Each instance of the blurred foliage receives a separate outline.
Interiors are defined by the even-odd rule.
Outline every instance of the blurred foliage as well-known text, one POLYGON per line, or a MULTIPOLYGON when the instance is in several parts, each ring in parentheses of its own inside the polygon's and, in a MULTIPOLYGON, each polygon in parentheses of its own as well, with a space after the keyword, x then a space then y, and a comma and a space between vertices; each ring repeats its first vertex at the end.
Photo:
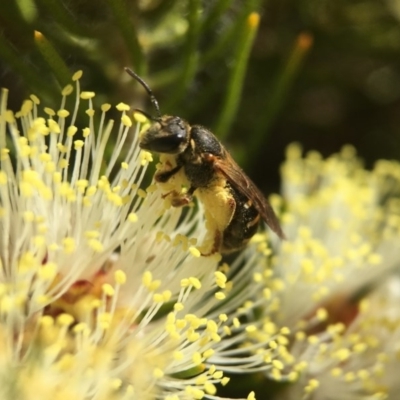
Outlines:
POLYGON ((142 88, 122 71, 124 66, 130 66, 145 79, 155 92, 163 113, 176 114, 212 129, 223 141, 244 168, 264 190, 278 190, 278 167, 283 158, 285 145, 294 140, 301 141, 306 149, 318 149, 325 155, 338 150, 345 143, 353 143, 369 166, 377 158, 399 158, 400 152, 400 71, 399 67, 400 35, 400 0, 374 1, 283 0, 278 2, 227 0, 142 0, 100 0, 96 3, 80 0, 9 0, 0 4, 0 85, 10 88, 11 108, 17 108, 24 97, 31 92, 38 94, 49 104, 57 99, 59 91, 74 71, 84 69, 83 88, 96 91, 98 104, 106 101, 114 104, 124 101, 152 112, 142 88))
MULTIPOLYGON (((97 92, 97 104, 126 102, 152 113, 151 106, 143 89, 124 72, 124 66, 131 67, 145 79, 155 92, 163 113, 180 115, 191 122, 207 126, 219 136, 249 174, 264 191, 278 190, 278 173, 286 145, 294 140, 302 142, 305 149, 316 149, 327 155, 338 150, 345 143, 353 143, 369 167, 378 158, 400 158, 400 0, 335 0, 283 0, 277 1, 247 0, 145 0, 141 1, 119 0, 9 0, 0 2, 0 86, 10 88, 10 108, 17 109, 25 97, 32 92, 40 96, 45 105, 53 105, 72 73, 79 69, 84 71, 82 88, 97 92)), ((256 385, 258 377, 245 381, 256 385)), ((268 397, 260 390, 260 398, 268 397)))

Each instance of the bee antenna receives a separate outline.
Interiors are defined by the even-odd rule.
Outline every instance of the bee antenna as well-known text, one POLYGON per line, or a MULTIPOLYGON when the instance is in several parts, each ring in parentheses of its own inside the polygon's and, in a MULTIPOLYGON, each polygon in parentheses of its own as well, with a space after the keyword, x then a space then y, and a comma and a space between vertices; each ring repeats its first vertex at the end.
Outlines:
MULTIPOLYGON (((132 77, 142 85, 148 94, 150 98, 150 100, 156 111, 158 115, 158 117, 161 117, 161 114, 158 102, 155 96, 150 88, 145 81, 132 70, 130 68, 126 67, 125 66, 125 71, 132 77)), ((142 112, 145 116, 146 114, 142 112)))

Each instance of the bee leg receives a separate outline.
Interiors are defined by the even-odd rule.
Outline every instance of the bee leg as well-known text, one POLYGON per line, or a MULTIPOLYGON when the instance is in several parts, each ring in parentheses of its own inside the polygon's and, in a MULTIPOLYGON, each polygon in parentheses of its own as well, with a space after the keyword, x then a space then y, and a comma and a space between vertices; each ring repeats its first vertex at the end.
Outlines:
POLYGON ((197 188, 191 187, 190 187, 188 191, 186 193, 182 194, 178 194, 174 191, 173 190, 173 195, 174 195, 171 201, 171 205, 174 207, 179 207, 187 205, 191 202, 193 198, 193 194, 196 189, 197 188))
POLYGON ((170 170, 164 171, 160 171, 155 174, 154 178, 156 182, 164 183, 166 182, 175 174, 181 169, 181 165, 177 165, 177 166, 170 170))
POLYGON ((201 253, 202 256, 210 256, 218 252, 220 252, 219 251, 221 247, 222 236, 220 231, 216 230, 214 236, 214 240, 213 245, 211 249, 208 253, 201 253))
POLYGON ((187 196, 186 194, 184 195, 180 195, 173 197, 171 201, 171 205, 174 207, 181 207, 189 204, 192 200, 192 196, 187 196))
POLYGON ((163 194, 162 197, 164 199, 168 196, 172 196, 171 203, 172 207, 181 207, 187 205, 191 202, 193 198, 193 194, 196 189, 197 188, 191 187, 190 187, 188 191, 185 193, 178 193, 177 191, 173 190, 163 194))

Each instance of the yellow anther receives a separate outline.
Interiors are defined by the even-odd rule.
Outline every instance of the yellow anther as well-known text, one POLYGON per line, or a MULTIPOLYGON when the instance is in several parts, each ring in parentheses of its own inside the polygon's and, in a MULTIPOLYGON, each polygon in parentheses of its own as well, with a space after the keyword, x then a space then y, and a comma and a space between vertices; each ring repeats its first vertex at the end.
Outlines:
POLYGON ((79 80, 82 76, 83 75, 83 71, 81 70, 79 70, 75 72, 72 77, 72 80, 75 81, 79 80))
POLYGON ((117 110, 121 112, 125 111, 129 111, 130 107, 130 106, 122 102, 117 105, 116 106, 117 110))
POLYGON ((92 99, 94 96, 95 98, 95 93, 90 91, 84 91, 80 93, 80 98, 85 100, 92 99))

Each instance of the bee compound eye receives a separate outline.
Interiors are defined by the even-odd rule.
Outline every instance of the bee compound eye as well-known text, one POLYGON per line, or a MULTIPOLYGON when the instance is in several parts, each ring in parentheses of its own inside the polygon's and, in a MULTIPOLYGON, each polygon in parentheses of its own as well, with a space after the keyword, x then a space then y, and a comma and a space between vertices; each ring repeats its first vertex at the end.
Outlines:
POLYGON ((167 116, 162 118, 155 123, 148 131, 144 133, 140 141, 139 146, 143 149, 157 153, 178 154, 182 153, 187 146, 189 133, 187 127, 183 120, 178 117, 171 117, 167 116))
POLYGON ((171 154, 183 152, 182 146, 186 143, 186 133, 185 135, 173 133, 164 136, 160 136, 153 138, 150 144, 150 150, 161 153, 167 153, 171 154))

